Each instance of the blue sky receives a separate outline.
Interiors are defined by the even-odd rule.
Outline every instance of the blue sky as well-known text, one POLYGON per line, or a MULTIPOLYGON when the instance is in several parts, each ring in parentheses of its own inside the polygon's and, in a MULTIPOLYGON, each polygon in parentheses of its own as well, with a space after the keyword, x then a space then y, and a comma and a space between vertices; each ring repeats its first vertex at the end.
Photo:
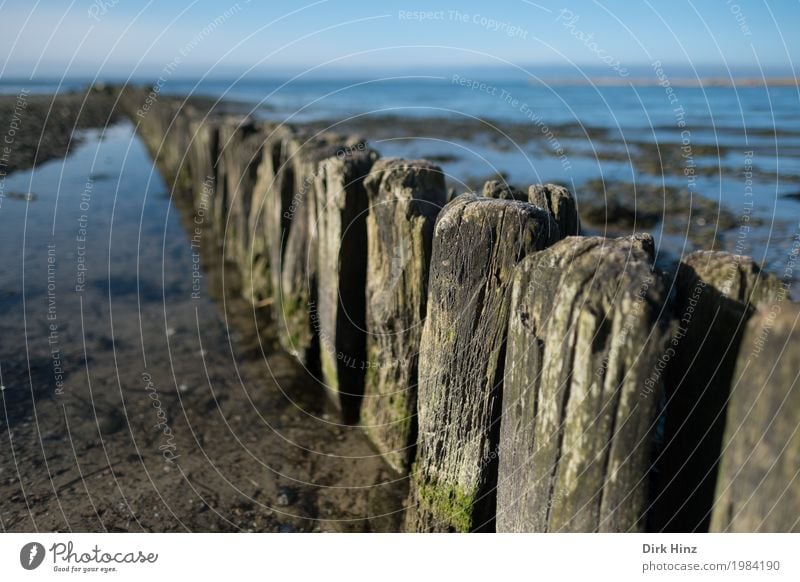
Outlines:
POLYGON ((761 66, 770 74, 789 74, 800 55, 800 41, 795 33, 800 22, 800 0, 767 3, 756 0, 590 1, 535 2, 526 0, 483 1, 353 2, 342 0, 256 1, 200 0, 136 2, 131 0, 5 1, 0 6, 5 32, 0 38, 0 77, 99 76, 103 78, 151 77, 173 63, 172 76, 188 78, 206 74, 216 78, 248 73, 254 76, 282 76, 312 69, 314 74, 349 75, 388 71, 420 72, 457 66, 496 67, 508 64, 530 67, 588 70, 594 75, 615 74, 614 67, 635 71, 657 60, 690 70, 693 65, 706 74, 725 73, 725 67, 755 71, 761 66))

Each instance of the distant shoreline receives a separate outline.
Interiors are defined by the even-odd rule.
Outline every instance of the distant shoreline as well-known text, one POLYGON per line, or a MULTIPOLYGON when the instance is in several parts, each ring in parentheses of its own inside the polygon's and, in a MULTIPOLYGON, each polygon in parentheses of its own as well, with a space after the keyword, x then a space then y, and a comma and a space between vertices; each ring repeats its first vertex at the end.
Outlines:
MULTIPOLYGON (((735 88, 782 87, 800 86, 800 80, 793 77, 783 77, 761 78, 751 77, 745 78, 702 77, 698 78, 678 78, 670 79, 670 84, 677 87, 702 88, 714 87, 735 88)), ((595 77, 587 79, 567 78, 544 79, 545 83, 551 86, 637 86, 646 87, 659 85, 658 79, 654 77, 645 77, 625 78, 617 76, 613 77, 595 77)))
MULTIPOLYGON (((628 87, 654 87, 659 85, 659 78, 637 70, 634 76, 599 75, 575 76, 546 74, 532 70, 533 76, 498 77, 493 74, 471 73, 471 78, 482 81, 497 83, 527 84, 531 86, 560 87, 628 87)), ((800 87, 800 78, 789 76, 735 76, 727 77, 716 75, 689 77, 685 72, 678 76, 670 77, 670 85, 674 87, 693 88, 720 88, 739 89, 769 87, 800 87)), ((83 93, 92 85, 107 86, 120 86, 120 82, 113 80, 75 78, 67 81, 41 79, 31 80, 8 78, 0 80, 0 96, 16 94, 23 89, 34 95, 43 95, 83 93)), ((206 79, 206 83, 251 86, 261 83, 284 83, 286 79, 266 76, 262 78, 238 79, 206 79)), ((342 76, 338 77, 304 78, 294 81, 298 85, 309 83, 354 83, 362 78, 342 76)), ((403 81, 420 82, 449 82, 450 76, 443 76, 409 79, 403 81)), ((142 79, 130 80, 131 87, 152 84, 156 79, 142 79)), ((195 78, 174 78, 173 83, 195 83, 195 78)))

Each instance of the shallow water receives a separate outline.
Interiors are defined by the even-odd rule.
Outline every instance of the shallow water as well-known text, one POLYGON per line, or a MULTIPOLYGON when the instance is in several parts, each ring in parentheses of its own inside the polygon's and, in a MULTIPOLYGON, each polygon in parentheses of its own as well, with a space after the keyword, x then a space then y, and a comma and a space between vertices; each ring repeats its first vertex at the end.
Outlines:
MULTIPOLYGON (((35 196, 29 201, 6 197, 0 210, 0 241, 6 258, 0 264, 0 280, 5 326, 22 333, 8 348, 19 348, 22 342, 31 354, 46 354, 57 349, 63 354, 75 354, 90 353, 94 342, 114 342, 115 329, 112 325, 114 314, 120 314, 121 326, 129 321, 162 318, 164 331, 171 329, 171 308, 184 305, 191 294, 191 262, 183 229, 169 202, 167 190, 140 141, 135 137, 128 123, 86 133, 86 143, 67 159, 49 162, 32 171, 17 172, 6 179, 5 192, 31 193, 35 196), (101 315, 108 316, 101 326, 95 318, 101 315), (84 315, 84 330, 80 330, 81 311, 84 315)), ((149 349, 141 337, 123 337, 121 341, 139 341, 140 361, 127 362, 122 374, 145 368, 149 349)), ((213 304, 205 293, 194 299, 198 313, 206 312, 213 304)), ((74 374, 67 360, 65 374, 74 374)))

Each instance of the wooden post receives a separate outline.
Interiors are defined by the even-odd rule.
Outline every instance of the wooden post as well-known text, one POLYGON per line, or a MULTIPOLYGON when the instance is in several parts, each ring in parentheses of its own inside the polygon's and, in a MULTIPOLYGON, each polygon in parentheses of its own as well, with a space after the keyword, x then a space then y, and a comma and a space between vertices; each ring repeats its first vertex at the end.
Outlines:
POLYGON ((508 310, 508 287, 514 267, 524 257, 559 240, 558 227, 547 212, 524 202, 492 199, 464 193, 448 204, 440 214, 436 223, 430 272, 428 309, 421 342, 419 369, 419 448, 413 473, 406 526, 409 531, 490 531, 494 529, 496 461, 504 351, 508 310))
POLYGON ((680 263, 676 279, 675 328, 668 344, 664 360, 666 398, 664 410, 665 425, 663 443, 657 457, 652 530, 676 532, 707 531, 714 494, 727 403, 742 334, 747 321, 757 306, 774 298, 780 286, 776 278, 765 274, 747 257, 712 251, 700 251, 689 255, 680 263))
POLYGON ((362 408, 361 421, 370 437, 390 465, 399 472, 408 472, 416 438, 417 371, 422 327, 426 313, 428 273, 435 220, 446 199, 444 176, 440 168, 423 160, 386 159, 377 161, 365 182, 369 204, 367 223, 368 254, 367 265, 367 348, 365 390, 362 408))
POLYGON ((376 152, 353 147, 321 162, 315 180, 315 224, 317 231, 317 303, 310 308, 312 323, 319 337, 321 369, 328 393, 341 410, 345 422, 357 423, 363 390, 366 337, 366 270, 367 248, 366 228, 367 198, 363 182, 377 157, 376 152))
POLYGON ((731 391, 721 452, 721 459, 710 530, 716 532, 800 532, 800 431, 798 427, 798 411, 800 407, 800 366, 800 305, 785 302, 764 304, 748 323, 739 354, 731 391))
POLYGON ((497 530, 511 532, 548 532, 643 531, 648 504, 648 473, 653 442, 655 415, 660 394, 660 381, 648 382, 663 345, 665 285, 653 268, 653 243, 649 236, 616 239, 569 237, 545 250, 530 255, 520 264, 515 275, 511 302, 499 453, 497 530))

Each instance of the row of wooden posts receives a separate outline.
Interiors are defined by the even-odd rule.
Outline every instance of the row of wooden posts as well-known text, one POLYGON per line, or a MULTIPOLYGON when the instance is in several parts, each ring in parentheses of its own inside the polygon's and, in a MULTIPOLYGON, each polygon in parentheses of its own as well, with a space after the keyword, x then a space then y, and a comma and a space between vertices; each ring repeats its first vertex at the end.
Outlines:
POLYGON ((240 269, 244 296, 256 304, 272 301, 282 345, 312 370, 317 369, 346 422, 360 424, 394 470, 411 475, 405 522, 408 531, 797 531, 800 512, 800 416, 798 308, 787 296, 790 278, 767 275, 750 258, 712 251, 688 254, 670 274, 654 269, 654 240, 648 235, 608 238, 581 235, 575 197, 562 186, 536 185, 523 192, 500 182, 488 182, 481 193, 448 194, 442 169, 424 160, 383 159, 361 139, 224 116, 175 100, 126 89, 120 98, 176 192, 190 192, 195 209, 202 212, 228 260, 240 269))

